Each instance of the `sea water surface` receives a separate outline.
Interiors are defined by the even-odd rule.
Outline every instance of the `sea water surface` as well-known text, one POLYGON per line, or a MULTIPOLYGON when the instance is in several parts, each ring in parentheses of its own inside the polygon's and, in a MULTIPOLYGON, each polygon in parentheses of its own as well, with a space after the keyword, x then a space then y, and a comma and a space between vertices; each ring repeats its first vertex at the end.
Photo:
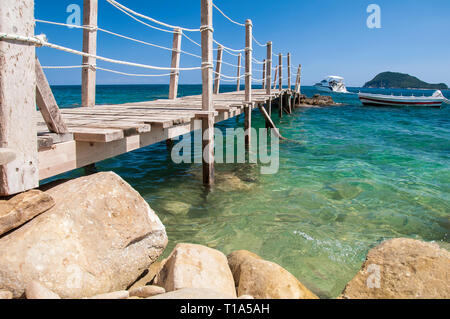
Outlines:
MULTIPOLYGON (((280 168, 278 174, 261 176, 259 164, 216 164, 217 185, 210 191, 203 189, 201 181, 201 164, 173 164, 164 142, 98 163, 97 168, 102 171, 114 171, 137 189, 159 216, 167 229, 169 244, 164 256, 168 255, 176 244, 182 242, 197 243, 218 249, 226 254, 239 249, 249 250, 288 269, 304 284, 321 297, 337 297, 360 268, 369 249, 388 238, 407 237, 436 242, 450 248, 450 106, 439 109, 396 107, 379 108, 361 106, 356 94, 332 94, 335 101, 344 104, 338 107, 302 108, 280 120, 274 115, 275 122, 284 136, 304 143, 281 142, 280 147, 280 168)), ((168 87, 155 85, 129 86, 98 86, 97 104, 143 101, 167 97, 168 87)), ((81 87, 58 86, 53 88, 58 102, 62 107, 79 107, 81 87)), ((389 90, 362 90, 368 92, 431 95, 433 91, 389 90)), ((180 95, 201 94, 201 86, 181 85, 180 95)), ((222 129, 229 127, 243 127, 243 119, 234 118, 217 125, 222 129)), ((257 128, 265 127, 262 118, 256 110, 253 116, 253 126, 257 128)), ((310 96, 316 93, 313 87, 304 87, 302 92, 310 96)), ((73 177, 83 175, 81 169, 62 176, 73 177)), ((233 91, 234 87, 225 85, 222 91, 233 91)), ((449 98, 450 92, 445 90, 445 95, 449 98)), ((354 93, 361 89, 349 89, 354 93)))

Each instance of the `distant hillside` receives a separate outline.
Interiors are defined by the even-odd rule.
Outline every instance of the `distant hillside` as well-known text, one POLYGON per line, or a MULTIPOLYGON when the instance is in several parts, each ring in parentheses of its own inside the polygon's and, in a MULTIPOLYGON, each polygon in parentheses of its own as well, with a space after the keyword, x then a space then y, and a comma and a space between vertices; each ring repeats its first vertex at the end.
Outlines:
POLYGON ((400 88, 405 89, 409 88, 422 89, 435 89, 444 90, 449 89, 447 85, 443 83, 437 84, 430 84, 420 80, 418 78, 405 74, 393 72, 386 72, 378 74, 373 80, 368 82, 363 86, 366 88, 400 88))

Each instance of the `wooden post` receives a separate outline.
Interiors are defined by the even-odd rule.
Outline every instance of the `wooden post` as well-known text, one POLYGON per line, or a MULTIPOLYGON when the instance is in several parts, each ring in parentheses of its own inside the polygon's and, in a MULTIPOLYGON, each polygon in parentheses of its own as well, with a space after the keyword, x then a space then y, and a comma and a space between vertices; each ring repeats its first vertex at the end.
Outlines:
MULTIPOLYGON (((39 181, 37 141, 37 129, 35 117, 36 113, 36 83, 35 60, 35 46, 24 42, 0 40, 0 149, 7 148, 14 155, 0 165, 0 196, 11 195, 38 187, 39 181)), ((34 0, 1 0, 0 11, 0 32, 30 37, 34 37, 34 0)))
POLYGON ((291 55, 292 54, 288 53, 287 57, 288 71, 287 69, 288 73, 288 89, 290 92, 291 88, 291 55))
POLYGON ((241 60, 242 56, 240 52, 238 56, 238 60, 237 77, 237 90, 239 93, 240 89, 240 85, 241 69, 241 60))
POLYGON ((279 57, 279 74, 278 76, 279 80, 278 78, 279 84, 279 91, 283 91, 282 90, 283 83, 282 85, 283 79, 282 73, 283 63, 282 55, 280 52, 279 57))
POLYGON ((271 94, 271 87, 272 81, 271 83, 272 75, 272 42, 267 42, 267 62, 266 69, 267 67, 266 74, 266 94, 269 95, 271 94))
POLYGON ((263 72, 262 85, 262 89, 265 89, 266 77, 266 65, 267 63, 265 59, 264 58, 263 67, 263 72))
POLYGON ((245 101, 247 102, 251 102, 252 98, 252 42, 252 29, 253 27, 252 22, 249 18, 246 22, 246 34, 245 61, 245 72, 246 70, 245 79, 245 101))
POLYGON ((246 71, 245 78, 245 101, 247 104, 244 111, 245 113, 245 142, 246 150, 249 150, 251 144, 251 140, 252 112, 253 107, 252 104, 252 43, 253 45, 252 29, 253 27, 252 22, 249 18, 246 22, 246 35, 245 60, 246 64, 245 67, 246 71))
POLYGON ((298 68, 297 74, 297 78, 296 83, 295 91, 300 94, 301 92, 301 72, 302 68, 301 63, 298 68))
POLYGON ((214 90, 214 94, 219 94, 220 85, 220 81, 222 64, 223 50, 223 46, 219 45, 218 47, 217 56, 215 76, 214 90))
POLYGON ((202 119, 202 144, 203 178, 203 183, 208 186, 214 184, 214 124, 215 120, 212 112, 214 111, 213 96, 213 31, 213 23, 212 0, 201 0, 201 34, 202 56, 202 110, 211 112, 212 113, 202 119))
POLYGON ((182 34, 182 30, 178 28, 174 29, 172 57, 171 68, 178 69, 171 72, 170 80, 169 97, 172 100, 177 99, 178 91, 179 75, 180 59, 182 34))
POLYGON ((60 134, 64 134, 69 133, 68 129, 62 118, 61 113, 48 82, 41 65, 38 59, 36 57, 35 61, 36 83, 36 103, 50 132, 60 134))
POLYGON ((279 67, 277 66, 275 70, 274 80, 273 84, 273 88, 275 91, 277 83, 277 79, 279 67))
MULTIPOLYGON (((98 0, 84 0, 83 5, 83 26, 92 28, 88 29, 83 29, 83 52, 96 55, 97 49, 97 24, 98 0)), ((83 57, 82 82, 82 107, 91 107, 95 106, 96 98, 96 71, 94 67, 96 63, 96 59, 91 57, 83 57)))

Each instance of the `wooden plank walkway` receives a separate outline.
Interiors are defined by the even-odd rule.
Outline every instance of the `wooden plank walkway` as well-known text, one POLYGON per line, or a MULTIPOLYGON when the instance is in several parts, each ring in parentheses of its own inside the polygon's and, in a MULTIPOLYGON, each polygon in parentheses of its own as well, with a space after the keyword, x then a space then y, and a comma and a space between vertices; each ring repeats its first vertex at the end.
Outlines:
MULTIPOLYGON (((101 105, 89 108, 61 109, 62 117, 70 133, 63 136, 50 133, 40 112, 36 113, 38 125, 38 144, 40 165, 39 166, 41 180, 131 151, 165 140, 189 133, 196 129, 194 121, 208 115, 207 111, 202 111, 202 95, 184 97, 174 100, 158 100, 117 105, 101 105)), ((220 93, 214 96, 214 114, 216 123, 244 113, 244 108, 250 104, 245 102, 245 91, 239 92, 220 93)), ((252 90, 252 108, 256 108, 270 99, 274 99, 284 92, 277 91, 268 96, 265 90, 252 90)))

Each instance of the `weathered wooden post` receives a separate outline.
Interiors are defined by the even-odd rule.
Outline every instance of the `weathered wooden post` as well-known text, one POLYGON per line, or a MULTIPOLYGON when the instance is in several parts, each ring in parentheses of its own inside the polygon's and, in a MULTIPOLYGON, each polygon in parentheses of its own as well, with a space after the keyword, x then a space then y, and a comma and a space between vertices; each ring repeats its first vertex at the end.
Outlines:
POLYGON ((300 64, 298 68, 297 74, 297 78, 296 83, 295 91, 300 94, 301 92, 301 75, 302 65, 300 64))
POLYGON ((272 42, 270 41, 271 42, 267 42, 267 62, 266 69, 267 67, 266 76, 266 94, 269 95, 271 94, 271 90, 272 68, 272 42))
POLYGON ((265 59, 264 58, 263 65, 263 69, 262 84, 262 89, 265 89, 265 87, 266 79, 265 81, 266 75, 266 63, 267 63, 265 59))
POLYGON ((283 72, 282 74, 283 66, 283 59, 281 52, 279 55, 279 73, 278 77, 279 85, 279 90, 281 93, 283 84, 282 85, 283 79, 283 72))
POLYGON ((245 108, 245 129, 246 133, 245 138, 245 144, 247 151, 251 144, 251 139, 252 109, 252 47, 253 42, 252 39, 252 29, 253 27, 252 22, 249 18, 246 22, 246 42, 245 51, 245 67, 246 71, 245 76, 245 101, 247 104, 245 108))
POLYGON ((181 42, 182 38, 182 30, 178 28, 174 29, 172 57, 171 66, 172 69, 176 69, 171 72, 170 81, 169 95, 169 99, 173 100, 177 98, 178 92, 179 75, 180 75, 179 69, 180 65, 181 42))
POLYGON ((239 53, 238 58, 237 76, 237 90, 239 93, 240 89, 240 85, 241 69, 241 57, 242 57, 241 53, 239 53))
POLYGON ((215 121, 213 111, 214 111, 213 98, 213 31, 213 23, 212 0, 201 0, 201 35, 202 57, 202 110, 211 112, 207 117, 202 118, 202 148, 203 152, 202 156, 203 162, 203 183, 206 185, 210 185, 214 184, 214 123, 215 121))
MULTIPOLYGON (((83 52, 96 55, 97 49, 97 34, 98 0, 84 0, 83 5, 83 25, 88 28, 83 30, 83 52)), ((96 63, 96 59, 92 57, 83 57, 82 82, 82 107, 91 107, 95 106, 96 98, 96 71, 95 67, 96 63)))
POLYGON ((279 65, 278 72, 279 70, 278 78, 278 82, 280 95, 279 104, 279 115, 281 119, 283 115, 283 110, 284 104, 283 106, 284 99, 284 95, 282 94, 282 90, 283 84, 282 86, 283 78, 283 72, 282 74, 283 66, 283 58, 281 53, 279 53, 279 65))
POLYGON ((289 114, 293 113, 292 112, 292 103, 291 78, 291 55, 289 52, 287 55, 287 60, 288 70, 287 68, 288 76, 288 91, 287 95, 288 103, 287 108, 288 106, 289 114))
POLYGON ((273 84, 273 88, 275 91, 277 83, 277 79, 279 67, 277 66, 275 70, 274 80, 273 84))
MULTIPOLYGON (((35 46, 24 42, 0 40, 0 149, 7 148, 11 156, 0 164, 0 196, 11 195, 37 187, 39 183, 37 140, 37 128, 35 119, 36 109, 35 99, 36 95, 35 50, 35 46)), ((30 37, 34 37, 34 0, 2 0, 0 7, 0 32, 30 37)))
POLYGON ((288 73, 288 90, 291 90, 291 55, 292 54, 288 53, 287 57, 288 71, 287 69, 288 73))
POLYGON ((223 48, 222 44, 218 46, 217 57, 216 66, 215 77, 214 90, 214 94, 219 94, 220 88, 221 68, 222 68, 223 48))

